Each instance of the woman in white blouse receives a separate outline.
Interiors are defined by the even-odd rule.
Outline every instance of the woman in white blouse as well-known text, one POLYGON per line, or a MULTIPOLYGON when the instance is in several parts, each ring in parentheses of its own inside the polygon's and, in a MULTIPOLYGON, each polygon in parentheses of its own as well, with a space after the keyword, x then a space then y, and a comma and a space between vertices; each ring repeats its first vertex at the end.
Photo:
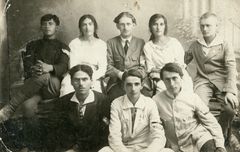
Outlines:
MULTIPOLYGON (((168 36, 167 35, 168 26, 167 25, 167 21, 166 17, 161 14, 156 14, 152 15, 149 21, 149 29, 151 33, 151 36, 149 41, 145 44, 144 49, 147 71, 149 74, 150 78, 155 79, 160 79, 160 77, 159 73, 162 67, 167 63, 171 62, 178 63, 184 70, 184 78, 183 76, 184 83, 183 87, 188 89, 192 91, 193 87, 192 80, 189 75, 185 69, 184 58, 184 53, 185 53, 183 48, 179 41, 175 38, 168 36)), ((158 81, 156 84, 157 88, 157 91, 161 91, 167 88, 165 86, 162 81, 158 81)))
MULTIPOLYGON (((106 43, 98 37, 97 32, 98 27, 97 23, 95 19, 92 15, 88 14, 82 16, 79 20, 79 27, 80 33, 79 37, 78 37, 74 39, 70 42, 69 46, 71 50, 69 56, 69 66, 70 68, 78 64, 85 64, 90 65, 93 69, 94 73, 93 74, 93 90, 95 90, 101 92, 101 90, 100 81, 98 81, 101 77, 105 75, 107 64, 107 54, 106 56, 107 50, 106 43)), ((69 74, 67 74, 64 78, 61 85, 61 92, 60 96, 62 96, 71 92, 74 91, 73 87, 72 87, 69 74)))

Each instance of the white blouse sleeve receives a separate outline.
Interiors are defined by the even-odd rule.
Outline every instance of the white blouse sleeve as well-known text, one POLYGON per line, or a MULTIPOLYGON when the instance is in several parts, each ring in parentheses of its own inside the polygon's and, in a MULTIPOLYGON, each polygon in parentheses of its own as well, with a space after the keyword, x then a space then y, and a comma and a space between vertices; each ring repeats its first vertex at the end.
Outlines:
POLYGON ((144 46, 143 51, 144 51, 145 59, 146 66, 146 70, 148 73, 151 72, 152 68, 156 67, 155 66, 152 60, 152 52, 151 48, 147 42, 144 46))
POLYGON ((173 40, 175 40, 174 43, 176 44, 172 45, 176 48, 174 48, 175 52, 175 57, 174 62, 180 64, 178 65, 182 66, 182 68, 185 68, 184 59, 184 54, 185 52, 180 42, 176 39, 173 40))
POLYGON ((99 45, 99 49, 98 52, 99 50, 98 57, 99 57, 97 63, 97 70, 96 70, 94 75, 95 79, 98 79, 105 75, 105 74, 107 67, 107 47, 105 42, 103 42, 103 44, 102 42, 100 47, 99 45))

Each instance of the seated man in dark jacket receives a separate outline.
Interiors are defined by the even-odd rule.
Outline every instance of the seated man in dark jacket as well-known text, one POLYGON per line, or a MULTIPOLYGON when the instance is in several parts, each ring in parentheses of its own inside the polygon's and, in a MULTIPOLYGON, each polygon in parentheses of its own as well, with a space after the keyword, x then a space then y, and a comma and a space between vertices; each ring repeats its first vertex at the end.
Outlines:
POLYGON ((69 59, 68 55, 70 50, 68 46, 56 39, 56 32, 58 27, 60 23, 59 18, 55 15, 51 14, 47 14, 41 17, 40 23, 41 25, 41 30, 43 34, 43 38, 32 42, 28 43, 26 47, 26 51, 23 56, 24 68, 24 72, 25 80, 24 85, 11 96, 11 100, 0 110, 0 122, 8 120, 10 116, 14 113, 18 106, 28 99, 34 96, 35 94, 40 93, 42 99, 50 99, 58 97, 60 93, 60 85, 63 74, 67 72, 68 68, 68 63, 69 59))
POLYGON ((102 94, 98 92, 91 90, 92 82, 93 84, 92 77, 93 72, 90 66, 86 65, 77 65, 69 70, 71 78, 71 83, 73 86, 75 91, 60 98, 44 106, 45 110, 44 114, 46 114, 46 108, 50 112, 46 115, 45 119, 43 123, 46 127, 45 131, 48 130, 47 137, 45 137, 47 144, 48 150, 54 151, 55 150, 60 151, 59 150, 75 152, 79 151, 83 152, 93 151, 97 151, 107 143, 108 127, 107 127, 109 116, 110 105, 106 97, 102 94))

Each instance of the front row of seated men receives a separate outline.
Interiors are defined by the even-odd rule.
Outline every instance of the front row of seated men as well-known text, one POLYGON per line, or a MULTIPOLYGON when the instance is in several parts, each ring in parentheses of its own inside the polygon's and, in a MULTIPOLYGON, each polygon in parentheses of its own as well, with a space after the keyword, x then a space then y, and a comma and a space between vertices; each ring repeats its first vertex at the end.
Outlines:
POLYGON ((174 63, 168 63, 162 69, 160 75, 167 88, 164 92, 158 94, 152 99, 141 94, 140 90, 143 88, 143 76, 136 68, 125 72, 122 77, 126 94, 115 99, 111 105, 109 132, 108 134, 108 127, 109 109, 106 107, 110 107, 108 100, 104 95, 91 90, 93 70, 87 65, 77 65, 70 69, 71 82, 76 92, 64 96, 49 104, 54 104, 52 112, 47 118, 46 123, 52 123, 49 121, 54 121, 55 127, 49 128, 51 134, 45 134, 46 144, 50 144, 51 152, 57 148, 67 152, 76 152, 80 151, 89 152, 93 151, 108 152, 167 152, 176 151, 193 152, 197 151, 204 152, 222 152, 226 151, 224 145, 224 139, 221 128, 217 121, 211 113, 208 108, 195 93, 182 89, 182 79, 183 73, 181 67, 174 63), (55 145, 49 142, 49 139, 56 140, 55 145), (108 143, 106 141, 108 135, 108 143))

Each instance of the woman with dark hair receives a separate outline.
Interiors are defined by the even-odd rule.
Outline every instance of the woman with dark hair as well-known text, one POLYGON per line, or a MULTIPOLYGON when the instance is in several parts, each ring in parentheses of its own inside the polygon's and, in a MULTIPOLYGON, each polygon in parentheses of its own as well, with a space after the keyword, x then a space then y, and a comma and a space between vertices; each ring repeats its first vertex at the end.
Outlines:
MULTIPOLYGON (((93 69, 94 73, 93 74, 93 89, 97 91, 101 92, 101 88, 100 81, 96 81, 105 75, 107 64, 107 54, 106 56, 107 50, 106 43, 98 37, 97 32, 98 26, 96 20, 93 15, 87 14, 82 16, 79 20, 78 26, 79 28, 80 33, 79 37, 78 37, 74 39, 70 42, 69 46, 71 50, 69 55, 70 61, 69 59, 69 64, 70 68, 78 64, 85 64, 90 65, 93 69)), ((63 80, 61 86, 61 95, 59 96, 62 96, 75 90, 72 87, 69 74, 67 74, 63 80)))
MULTIPOLYGON (((184 69, 185 69, 184 58, 184 50, 182 46, 179 41, 175 38, 168 36, 167 35, 168 29, 167 20, 165 16, 161 14, 155 14, 153 15, 152 15, 149 21, 149 29, 151 33, 150 40, 145 44, 144 49, 146 63, 147 71, 149 74, 150 78, 157 80, 159 80, 158 82, 156 82, 157 91, 161 91, 165 89, 165 87, 164 82, 160 81, 160 76, 159 73, 162 67, 167 63, 172 62, 177 63, 184 69)), ((192 81, 186 70, 182 70, 184 71, 184 85, 186 89, 192 90, 193 86, 192 81)))

